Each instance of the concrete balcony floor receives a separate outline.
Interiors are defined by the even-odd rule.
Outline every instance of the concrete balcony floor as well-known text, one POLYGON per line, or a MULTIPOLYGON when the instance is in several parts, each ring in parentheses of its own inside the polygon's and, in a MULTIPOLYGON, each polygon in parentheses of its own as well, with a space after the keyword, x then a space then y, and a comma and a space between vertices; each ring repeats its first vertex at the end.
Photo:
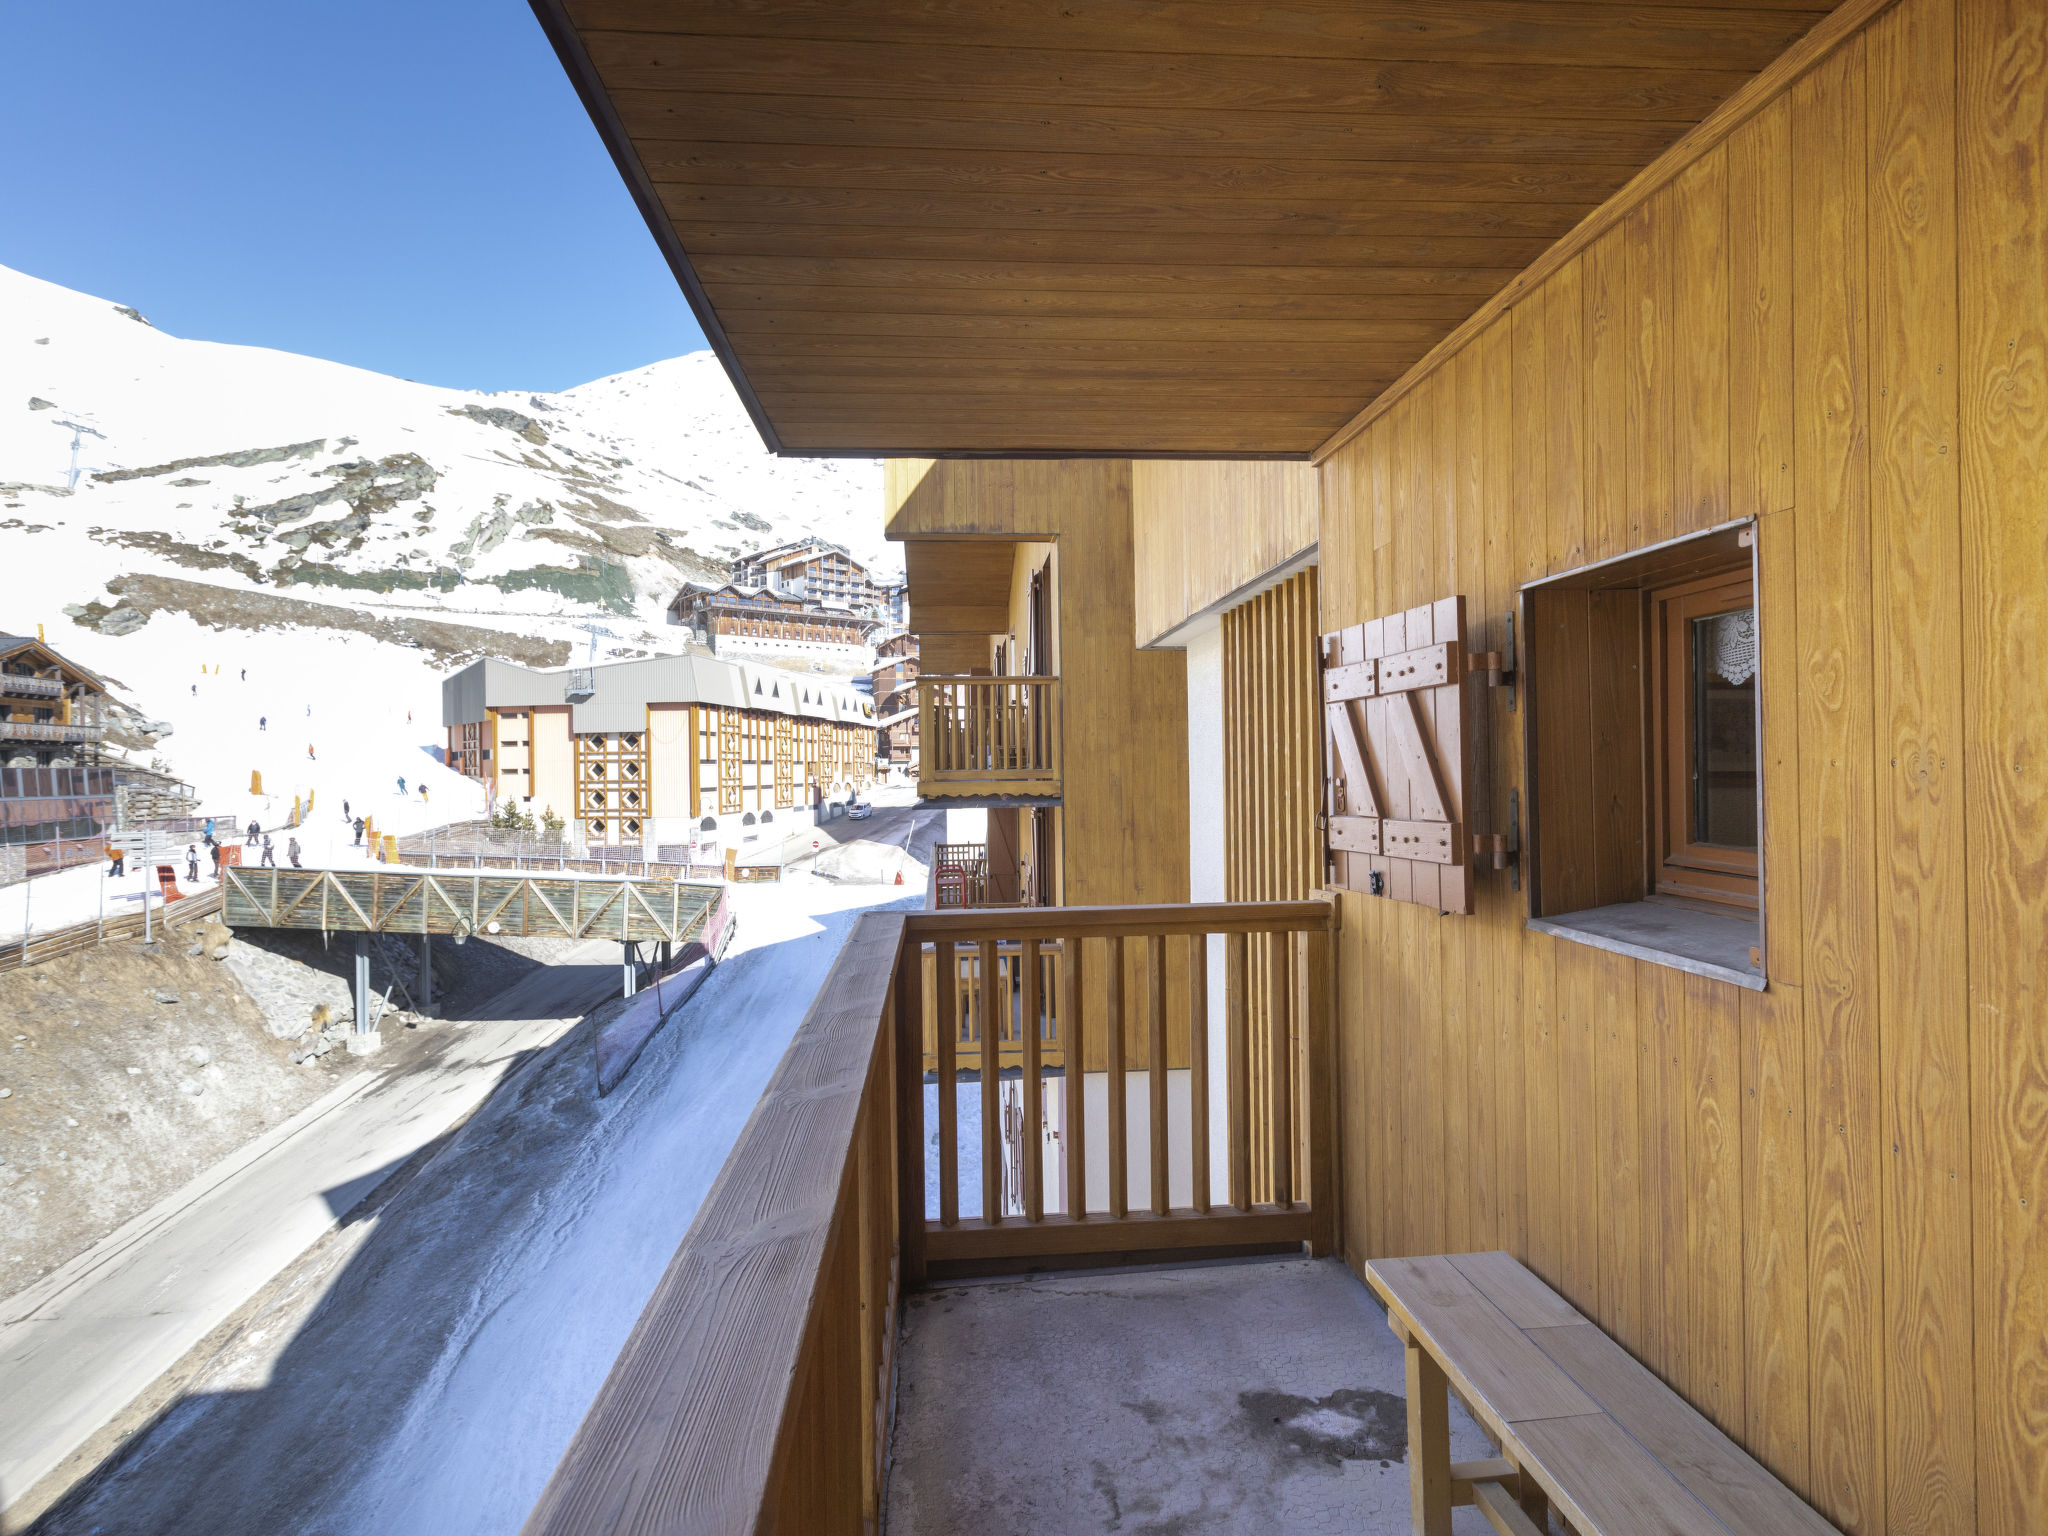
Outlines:
MULTIPOLYGON (((1343 1533, 1347 1536, 1405 1536, 1409 1527, 1404 1357, 1367 1287, 1337 1261, 1288 1258, 954 1283, 911 1295, 903 1308, 895 1428, 884 1525, 887 1536, 1119 1533, 1343 1533)), ((1489 1457, 1493 1447, 1453 1399, 1452 1458, 1489 1457)), ((1458 1536, 1491 1530, 1475 1508, 1453 1514, 1458 1536)))

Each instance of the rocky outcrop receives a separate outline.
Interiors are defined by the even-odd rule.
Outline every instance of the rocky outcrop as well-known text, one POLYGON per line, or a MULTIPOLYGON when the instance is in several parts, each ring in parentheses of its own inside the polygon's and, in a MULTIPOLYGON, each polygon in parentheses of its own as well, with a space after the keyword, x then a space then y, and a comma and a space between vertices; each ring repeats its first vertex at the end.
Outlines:
POLYGON ((273 503, 251 506, 236 502, 236 514, 276 525, 296 520, 321 506, 345 501, 358 515, 387 511, 402 502, 416 500, 433 489, 439 478, 433 467, 414 453, 396 453, 374 461, 355 461, 323 467, 315 473, 333 478, 332 485, 273 503))
POLYGON ((318 439, 307 442, 270 448, 243 450, 225 454, 184 458, 160 465, 141 468, 95 472, 92 477, 97 482, 114 483, 158 476, 201 467, 227 467, 244 468, 311 458, 326 447, 326 439, 318 439))
POLYGON ((566 666, 572 648, 567 641, 545 640, 504 631, 384 612, 366 612, 266 593, 235 590, 165 576, 134 574, 115 578, 107 586, 125 609, 145 616, 160 611, 182 612, 212 628, 259 631, 292 625, 358 633, 420 649, 446 665, 460 665, 488 656, 539 668, 566 666))
POLYGON ((527 441, 539 445, 546 445, 549 437, 534 418, 503 407, 483 407, 473 404, 466 404, 460 408, 450 407, 448 413, 476 421, 481 424, 499 427, 516 433, 527 441))

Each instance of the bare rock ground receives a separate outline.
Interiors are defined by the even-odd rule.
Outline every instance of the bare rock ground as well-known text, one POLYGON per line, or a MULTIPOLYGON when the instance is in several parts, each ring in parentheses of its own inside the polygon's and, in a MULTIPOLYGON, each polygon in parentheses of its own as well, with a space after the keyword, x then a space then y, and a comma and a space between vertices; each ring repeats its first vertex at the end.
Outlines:
MULTIPOLYGON (((188 955, 184 937, 147 951, 140 944, 114 944, 0 975, 0 1298, 14 1295, 252 1139, 288 1118, 366 1065, 344 1048, 352 1020, 353 935, 247 930, 234 936, 222 961, 188 955)), ((472 940, 462 946, 438 939, 433 946, 436 995, 450 1018, 488 1000, 555 956, 556 941, 472 940)), ((372 986, 381 995, 391 986, 391 1009, 381 1018, 382 1068, 402 1069, 428 1052, 441 1024, 408 1007, 418 970, 415 941, 382 937, 372 955, 372 986)))
POLYGON ((291 1041, 273 1037, 261 1012, 226 965, 186 954, 182 945, 111 944, 0 976, 0 1292, 12 1296, 241 1145, 301 1109, 362 1064, 334 1051, 307 1068, 290 1063, 291 1041))

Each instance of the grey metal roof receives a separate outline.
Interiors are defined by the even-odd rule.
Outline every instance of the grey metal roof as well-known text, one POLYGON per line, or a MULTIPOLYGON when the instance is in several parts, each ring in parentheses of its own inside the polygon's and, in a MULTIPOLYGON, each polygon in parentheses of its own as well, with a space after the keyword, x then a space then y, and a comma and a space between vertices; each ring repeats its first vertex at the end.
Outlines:
POLYGON ((488 709, 571 705, 571 731, 576 735, 646 729, 646 709, 653 704, 706 704, 872 727, 873 703, 846 680, 703 656, 673 655, 602 664, 590 669, 594 691, 580 702, 567 697, 573 670, 537 671, 498 660, 481 660, 443 679, 444 726, 482 723, 488 709))

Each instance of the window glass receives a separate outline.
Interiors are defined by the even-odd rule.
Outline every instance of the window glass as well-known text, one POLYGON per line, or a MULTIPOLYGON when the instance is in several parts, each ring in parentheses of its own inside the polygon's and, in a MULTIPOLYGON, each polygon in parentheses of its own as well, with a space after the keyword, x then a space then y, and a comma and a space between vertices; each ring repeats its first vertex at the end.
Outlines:
POLYGON ((1754 850, 1758 847, 1757 720, 1756 689, 1758 654, 1754 608, 1745 608, 1692 620, 1692 782, 1693 840, 1698 844, 1754 850))

